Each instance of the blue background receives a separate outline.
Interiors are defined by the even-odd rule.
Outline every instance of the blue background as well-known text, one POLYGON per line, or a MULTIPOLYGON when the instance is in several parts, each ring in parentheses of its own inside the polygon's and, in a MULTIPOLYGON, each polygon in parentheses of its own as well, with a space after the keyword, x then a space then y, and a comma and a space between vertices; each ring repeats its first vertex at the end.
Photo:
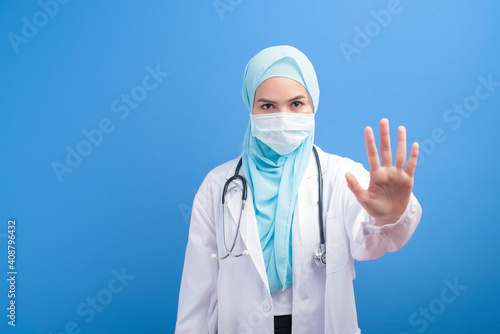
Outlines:
POLYGON ((382 26, 375 17, 392 6, 389 1, 306 1, 220 0, 218 10, 212 1, 113 1, 109 3, 74 1, 47 8, 53 16, 38 13, 49 1, 0 1, 0 150, 2 158, 0 169, 0 249, 1 277, 7 277, 7 219, 17 218, 17 328, 7 325, 7 280, 0 280, 1 333, 48 333, 73 332, 71 325, 85 333, 173 333, 191 206, 197 188, 209 170, 238 155, 249 117, 241 98, 241 81, 246 63, 256 53, 267 46, 289 44, 301 49, 315 65, 321 91, 315 142, 324 150, 367 164, 362 131, 369 124, 378 134, 378 121, 385 116, 391 121, 391 138, 395 144, 397 124, 407 126, 409 141, 420 141, 421 153, 413 190, 423 208, 422 220, 410 242, 398 252, 374 261, 356 263, 355 287, 359 324, 364 333, 499 333, 499 310, 498 221, 499 152, 500 86, 478 88, 489 97, 479 101, 473 98, 481 78, 500 82, 500 3, 496 1, 458 1, 402 0, 382 26), (87 155, 58 178, 53 163, 66 164, 67 146, 76 151, 78 144, 87 155), (95 129, 108 118, 113 132, 95 136, 97 145, 85 146, 83 131, 95 129), (93 319, 79 314, 76 309, 97 296, 106 303, 93 319), (163 73, 153 90, 140 89, 149 68, 163 73), (442 303, 441 292, 456 281, 462 288, 451 303, 442 303), (480 101, 466 117, 446 110, 465 102, 480 101), (126 114, 121 95, 133 93, 141 100, 126 114), (126 285, 113 281, 113 271, 129 275, 126 285), (30 31, 22 26, 35 20, 40 27, 30 31), (420 315, 422 308, 431 308, 430 317, 420 315), (110 281, 122 290, 110 293, 110 281), (358 50, 350 54, 343 52, 347 45, 358 50))

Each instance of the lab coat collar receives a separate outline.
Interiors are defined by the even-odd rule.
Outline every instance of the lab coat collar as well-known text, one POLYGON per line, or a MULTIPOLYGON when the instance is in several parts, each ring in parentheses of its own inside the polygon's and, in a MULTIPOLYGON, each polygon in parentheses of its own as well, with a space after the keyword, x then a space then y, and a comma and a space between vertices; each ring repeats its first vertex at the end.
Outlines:
MULTIPOLYGON (((316 165, 316 160, 314 154, 314 152, 312 152, 308 166, 305 172, 304 177, 307 178, 315 176, 317 177, 318 173, 318 169, 316 165)), ((323 174, 325 173, 328 167, 326 161, 326 155, 318 146, 314 145, 314 147, 316 147, 318 154, 320 162, 322 173, 323 174)))

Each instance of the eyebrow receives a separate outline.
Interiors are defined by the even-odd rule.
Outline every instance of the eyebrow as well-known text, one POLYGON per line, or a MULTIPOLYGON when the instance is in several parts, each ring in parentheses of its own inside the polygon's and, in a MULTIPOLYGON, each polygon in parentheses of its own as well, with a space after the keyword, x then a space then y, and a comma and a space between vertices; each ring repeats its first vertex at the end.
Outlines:
MULTIPOLYGON (((299 95, 287 101, 288 102, 305 98, 305 96, 301 95, 299 95)), ((263 98, 262 98, 257 101, 258 102, 275 103, 277 102, 270 100, 263 98)))

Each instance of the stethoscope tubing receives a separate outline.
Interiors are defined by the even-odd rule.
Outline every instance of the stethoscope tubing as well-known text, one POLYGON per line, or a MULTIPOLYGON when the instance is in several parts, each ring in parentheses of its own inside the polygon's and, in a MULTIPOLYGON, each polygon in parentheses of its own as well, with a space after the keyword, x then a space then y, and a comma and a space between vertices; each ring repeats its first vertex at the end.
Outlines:
MULTIPOLYGON (((239 175, 239 171, 242 165, 242 158, 240 158, 233 176, 228 179, 224 185, 222 196, 223 214, 223 229, 224 247, 227 255, 220 257, 215 254, 210 255, 213 259, 224 260, 230 256, 235 257, 241 257, 249 254, 248 249, 239 254, 233 254, 233 252, 240 229, 242 215, 244 210, 247 197, 247 180, 241 175, 239 175), (235 236, 230 249, 228 249, 226 239, 226 226, 225 226, 227 208, 226 197, 230 183, 236 180, 240 180, 242 183, 242 206, 239 217, 235 236)), ((318 173, 318 216, 320 240, 320 247, 314 252, 313 261, 318 267, 324 267, 326 264, 326 254, 324 233, 323 220, 323 188, 322 171, 318 153, 315 147, 313 145, 313 150, 315 157, 318 173)))

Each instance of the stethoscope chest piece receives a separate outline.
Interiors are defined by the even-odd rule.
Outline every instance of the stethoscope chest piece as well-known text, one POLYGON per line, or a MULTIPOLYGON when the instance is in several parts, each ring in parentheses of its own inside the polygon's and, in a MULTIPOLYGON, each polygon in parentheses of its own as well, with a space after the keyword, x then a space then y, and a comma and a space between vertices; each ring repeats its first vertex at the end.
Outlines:
POLYGON ((326 265, 326 251, 324 250, 320 247, 321 248, 316 249, 314 253, 314 257, 313 259, 316 266, 321 267, 325 267, 326 265))

